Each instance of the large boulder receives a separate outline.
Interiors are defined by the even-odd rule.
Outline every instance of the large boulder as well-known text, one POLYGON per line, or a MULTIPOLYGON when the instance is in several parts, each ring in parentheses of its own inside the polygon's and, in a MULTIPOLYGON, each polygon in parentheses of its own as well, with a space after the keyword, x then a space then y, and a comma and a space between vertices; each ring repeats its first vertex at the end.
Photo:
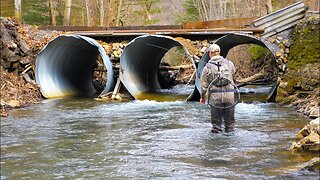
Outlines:
POLYGON ((289 150, 297 152, 309 151, 314 152, 320 152, 320 118, 318 118, 311 121, 311 122, 300 130, 296 136, 296 138, 295 142, 293 142, 289 149, 289 150))

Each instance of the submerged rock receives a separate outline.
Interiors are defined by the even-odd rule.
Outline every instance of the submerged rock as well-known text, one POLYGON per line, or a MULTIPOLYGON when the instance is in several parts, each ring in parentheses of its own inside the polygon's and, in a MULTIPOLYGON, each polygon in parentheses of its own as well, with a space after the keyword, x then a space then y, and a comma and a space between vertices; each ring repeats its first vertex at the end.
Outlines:
POLYGON ((306 168, 306 170, 319 172, 320 170, 320 158, 318 157, 316 157, 310 160, 311 161, 306 162, 301 165, 300 166, 301 170, 305 170, 306 168))
POLYGON ((315 157, 307 161, 300 164, 295 165, 285 170, 285 172, 290 173, 299 173, 299 171, 304 171, 306 170, 316 172, 320 172, 320 157, 315 157))

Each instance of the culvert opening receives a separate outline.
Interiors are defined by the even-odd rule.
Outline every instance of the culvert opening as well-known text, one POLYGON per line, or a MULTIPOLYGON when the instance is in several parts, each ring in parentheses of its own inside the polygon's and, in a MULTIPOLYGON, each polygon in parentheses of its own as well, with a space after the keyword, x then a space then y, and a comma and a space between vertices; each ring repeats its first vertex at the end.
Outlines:
MULTIPOLYGON (((276 62, 274 53, 265 42, 263 42, 258 38, 246 35, 236 34, 229 34, 215 41, 221 48, 221 56, 225 57, 230 60, 234 63, 237 69, 238 73, 241 72, 242 67, 237 67, 237 62, 234 62, 233 57, 229 57, 231 53, 233 48, 237 49, 236 45, 241 48, 241 46, 248 49, 250 46, 257 50, 257 53, 261 53, 261 50, 268 52, 266 55, 262 55, 267 58, 271 58, 269 65, 274 72, 271 72, 272 76, 271 77, 264 74, 266 78, 261 81, 253 82, 253 83, 266 85, 270 86, 267 93, 266 101, 274 101, 277 85, 276 81, 278 76, 278 70, 276 67, 276 62), (268 83, 263 81, 268 81, 268 83)), ((209 56, 208 52, 205 52, 200 61, 198 67, 196 82, 196 88, 193 94, 193 99, 197 99, 200 91, 201 85, 201 79, 200 79, 202 71, 204 67, 209 60, 209 56)), ((250 83, 242 82, 235 82, 239 87, 243 86, 250 85, 250 83)), ((234 56, 239 56, 240 51, 234 53, 233 52, 234 56)), ((246 64, 242 62, 239 62, 238 65, 240 64, 245 67, 246 64)), ((261 66, 268 63, 262 61, 263 63, 257 66, 261 66)), ((242 61, 249 61, 246 59, 242 59, 242 61)), ((236 76, 237 81, 238 80, 236 76)), ((253 51, 255 50, 250 50, 253 51)))
POLYGON ((101 56, 99 55, 96 60, 94 67, 92 71, 92 82, 96 90, 96 95, 100 95, 101 93, 104 89, 107 83, 108 79, 108 72, 106 67, 101 56))
MULTIPOLYGON (((186 99, 195 86, 190 86, 192 89, 186 94, 180 92, 188 90, 179 87, 173 88, 177 83, 177 77, 186 69, 184 65, 177 62, 173 63, 175 61, 171 58, 176 58, 177 53, 178 55, 186 59, 180 61, 182 62, 186 61, 188 53, 187 49, 184 46, 174 39, 170 37, 154 35, 147 35, 143 36, 140 36, 129 43, 124 50, 120 58, 120 78, 122 82, 131 95, 136 99, 142 100, 145 99, 161 101, 168 101, 182 99, 186 99), (173 72, 174 70, 178 72, 173 72)), ((195 69, 194 63, 189 59, 189 65, 191 69, 195 69)))
POLYGON ((238 84, 242 100, 247 102, 252 101, 267 101, 269 94, 277 80, 279 70, 273 53, 266 48, 259 45, 251 44, 245 44, 233 47, 228 53, 226 58, 232 60, 237 70, 236 74, 234 76, 238 84))
POLYGON ((65 36, 60 36, 48 43, 38 55, 36 61, 36 80, 41 92, 44 97, 50 98, 70 96, 85 97, 92 97, 98 94, 96 93, 103 94, 112 90, 114 86, 113 72, 112 65, 105 51, 101 45, 97 43, 94 39, 83 36, 75 35, 71 36, 63 35, 65 36), (103 77, 102 80, 98 78, 103 77))
POLYGON ((182 46, 177 46, 170 49, 162 58, 159 66, 158 73, 158 78, 162 92, 165 92, 173 94, 189 95, 192 91, 195 77, 195 70, 191 61, 188 55, 185 50, 182 46))

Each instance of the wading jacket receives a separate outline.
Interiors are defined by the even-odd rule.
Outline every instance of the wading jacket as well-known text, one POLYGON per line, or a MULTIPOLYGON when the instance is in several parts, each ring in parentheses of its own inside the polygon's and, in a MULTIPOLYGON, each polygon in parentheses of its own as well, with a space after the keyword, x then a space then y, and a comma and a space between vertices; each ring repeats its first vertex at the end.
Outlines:
POLYGON ((208 62, 204 68, 202 72, 201 79, 201 98, 204 98, 208 100, 209 104, 228 103, 234 103, 235 99, 234 98, 234 92, 231 91, 235 88, 232 84, 234 84, 233 77, 230 78, 231 83, 225 86, 218 87, 212 86, 209 90, 213 90, 218 92, 213 93, 212 92, 209 98, 207 92, 209 84, 216 78, 215 71, 217 72, 218 70, 217 66, 213 64, 219 64, 224 67, 220 69, 228 68, 229 71, 233 76, 236 70, 236 69, 233 63, 230 61, 226 59, 221 56, 213 56, 208 62))

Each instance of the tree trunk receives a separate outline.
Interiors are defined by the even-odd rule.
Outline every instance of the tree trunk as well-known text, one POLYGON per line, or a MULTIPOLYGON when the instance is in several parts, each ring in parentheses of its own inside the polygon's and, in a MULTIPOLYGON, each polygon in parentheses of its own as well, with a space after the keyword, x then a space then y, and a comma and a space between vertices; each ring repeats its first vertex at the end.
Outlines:
POLYGON ((232 0, 231 5, 232 3, 232 8, 231 6, 232 10, 231 8, 232 14, 232 18, 235 18, 236 13, 236 9, 235 0, 232 0))
POLYGON ((122 0, 118 0, 117 8, 116 17, 116 26, 119 26, 120 20, 121 10, 122 4, 122 0))
POLYGON ((49 0, 50 11, 51 19, 51 24, 55 26, 56 24, 56 17, 55 13, 54 0, 49 0))
POLYGON ((106 10, 106 15, 107 19, 106 20, 106 24, 107 26, 114 25, 117 23, 118 13, 118 9, 122 9, 119 6, 119 4, 120 2, 116 0, 108 0, 104 2, 107 4, 105 4, 107 11, 106 10))
POLYGON ((273 9, 272 4, 272 0, 266 0, 266 2, 267 14, 270 14, 271 13, 273 9))
POLYGON ((66 3, 64 17, 64 25, 68 26, 69 24, 70 26, 70 20, 71 10, 72 0, 66 0, 66 3))
POLYGON ((87 21, 87 26, 91 26, 91 22, 90 13, 89 4, 88 0, 85 0, 86 11, 87 21))
POLYGON ((266 74, 262 71, 249 77, 237 80, 235 81, 238 83, 247 83, 252 82, 256 80, 264 77, 265 75, 266 74))
POLYGON ((221 3, 223 3, 223 10, 222 15, 222 19, 226 19, 227 9, 227 1, 225 0, 221 3))
POLYGON ((206 17, 207 15, 205 12, 204 8, 205 8, 203 5, 202 0, 193 0, 193 3, 196 8, 197 8, 200 18, 200 20, 204 21, 208 21, 206 17))
POLYGON ((213 6, 213 1, 209 1, 208 14, 209 12, 208 16, 210 20, 214 17, 213 14, 214 11, 213 6))
POLYGON ((185 69, 189 69, 193 68, 193 65, 192 64, 188 64, 186 65, 172 66, 161 66, 160 65, 159 70, 176 70, 185 69))
POLYGON ((209 21, 209 17, 210 18, 207 11, 206 3, 202 0, 201 1, 201 5, 204 16, 204 21, 209 21))
POLYGON ((99 4, 100 14, 100 26, 104 26, 104 0, 99 0, 99 4))
POLYGON ((14 1, 15 7, 15 18, 17 19, 21 19, 21 0, 16 0, 14 1))
POLYGON ((196 0, 192 0, 193 5, 195 6, 198 11, 198 13, 201 21, 202 20, 203 22, 202 12, 198 4, 198 1, 196 0))

